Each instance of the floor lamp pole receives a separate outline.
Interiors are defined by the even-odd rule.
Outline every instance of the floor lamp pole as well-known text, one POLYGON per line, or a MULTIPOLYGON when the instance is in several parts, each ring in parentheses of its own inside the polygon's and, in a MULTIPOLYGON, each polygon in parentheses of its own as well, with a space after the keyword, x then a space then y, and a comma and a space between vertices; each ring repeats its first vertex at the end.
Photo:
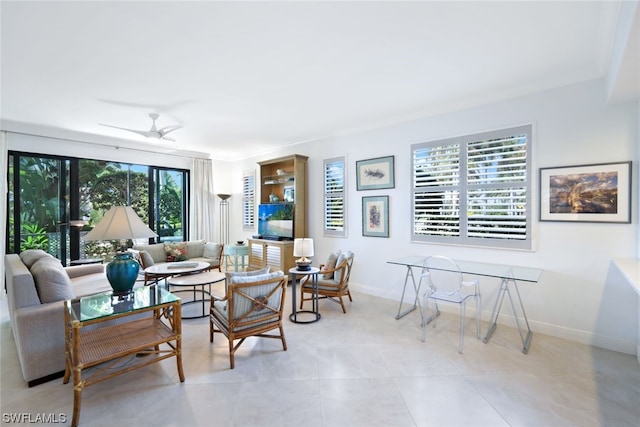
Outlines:
POLYGON ((217 196, 221 199, 220 202, 220 243, 224 244, 228 244, 229 238, 229 205, 228 198, 231 196, 228 194, 218 194, 217 196))

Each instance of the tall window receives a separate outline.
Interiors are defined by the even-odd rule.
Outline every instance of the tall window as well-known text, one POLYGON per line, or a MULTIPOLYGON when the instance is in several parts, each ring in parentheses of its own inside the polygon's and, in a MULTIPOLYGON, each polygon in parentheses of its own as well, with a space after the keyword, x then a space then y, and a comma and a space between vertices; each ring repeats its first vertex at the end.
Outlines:
POLYGON ((337 236, 342 237, 346 236, 346 215, 345 208, 346 204, 345 183, 345 158, 343 157, 328 159, 323 161, 324 181, 324 235, 329 236, 337 236))
POLYGON ((17 253, 27 249, 42 249, 66 263, 74 259, 98 257, 108 259, 114 254, 118 243, 84 241, 84 235, 98 223, 109 208, 115 205, 130 205, 145 223, 160 235, 159 241, 175 240, 182 241, 187 239, 188 171, 97 160, 51 156, 17 152, 9 152, 7 251, 17 253))
POLYGON ((412 145, 411 150, 413 162, 413 183, 412 202, 413 222, 412 239, 419 241, 526 249, 531 249, 531 230, 530 177, 531 125, 412 145))
POLYGON ((255 223, 255 170, 251 170, 249 171, 244 171, 242 179, 242 219, 243 229, 248 230, 253 230, 255 223))

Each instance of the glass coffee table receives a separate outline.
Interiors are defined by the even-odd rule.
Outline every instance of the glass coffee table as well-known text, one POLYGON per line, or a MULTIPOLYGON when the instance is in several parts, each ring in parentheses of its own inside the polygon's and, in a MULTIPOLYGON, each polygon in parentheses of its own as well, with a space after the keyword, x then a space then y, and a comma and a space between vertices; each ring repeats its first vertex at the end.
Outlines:
POLYGON ((156 285, 136 289, 129 294, 120 297, 108 292, 66 301, 64 313, 65 322, 66 365, 63 383, 67 384, 73 375, 74 402, 72 426, 76 427, 79 423, 82 390, 89 386, 129 371, 175 356, 180 382, 184 382, 181 346, 181 298, 156 285), (101 364, 101 367, 89 371, 83 378, 83 371, 101 364), (149 355, 143 358, 131 357, 136 355, 149 355), (109 322, 118 318, 119 323, 109 322), (99 327, 86 328, 91 324, 99 327))

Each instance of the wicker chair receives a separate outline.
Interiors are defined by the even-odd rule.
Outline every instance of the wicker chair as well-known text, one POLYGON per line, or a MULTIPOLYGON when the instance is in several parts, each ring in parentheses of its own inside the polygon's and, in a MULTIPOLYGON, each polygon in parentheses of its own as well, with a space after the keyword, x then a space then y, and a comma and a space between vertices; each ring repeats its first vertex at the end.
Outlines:
POLYGON ((215 333, 222 333, 227 337, 229 344, 230 368, 234 369, 234 355, 236 351, 247 338, 253 336, 264 338, 273 338, 282 340, 283 351, 287 351, 287 347, 282 322, 287 280, 289 279, 279 270, 278 272, 252 276, 230 276, 227 285, 226 296, 221 299, 212 296, 210 310, 210 342, 213 342, 215 333), (273 330, 279 330, 279 335, 265 333, 273 330), (236 340, 240 341, 234 345, 236 340))
MULTIPOLYGON (((337 259, 335 268, 329 269, 322 263, 320 266, 321 271, 318 278, 318 299, 324 298, 338 303, 341 305, 343 313, 347 313, 343 300, 343 296, 348 296, 349 300, 353 302, 349 287, 349 281, 354 259, 354 254, 350 251, 346 251, 339 254, 337 259)), ((301 281, 301 297, 300 308, 302 309, 305 301, 312 301, 314 290, 312 281, 310 276, 305 276, 301 281)))

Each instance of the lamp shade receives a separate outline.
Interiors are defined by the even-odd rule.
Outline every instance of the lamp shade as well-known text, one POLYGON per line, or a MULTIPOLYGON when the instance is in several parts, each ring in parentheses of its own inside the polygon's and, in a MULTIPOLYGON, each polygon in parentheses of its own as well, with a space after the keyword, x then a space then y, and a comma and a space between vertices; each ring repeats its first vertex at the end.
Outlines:
MULTIPOLYGON (((149 237, 155 237, 158 235, 146 226, 130 206, 114 206, 108 211, 100 222, 85 236, 85 240, 122 240, 135 239, 149 237)), ((123 250, 117 253, 115 257, 106 267, 106 275, 115 295, 124 295, 130 293, 134 285, 138 275, 139 269, 139 264, 132 258, 131 253, 124 251, 124 244, 123 250)))
POLYGON ((297 257, 310 257, 314 255, 314 246, 312 238, 294 238, 294 244, 293 255, 297 257))
POLYGON ((157 234, 152 231, 138 216, 130 206, 112 206, 109 210, 98 224, 84 236, 84 240, 112 240, 133 239, 157 237, 157 234))

